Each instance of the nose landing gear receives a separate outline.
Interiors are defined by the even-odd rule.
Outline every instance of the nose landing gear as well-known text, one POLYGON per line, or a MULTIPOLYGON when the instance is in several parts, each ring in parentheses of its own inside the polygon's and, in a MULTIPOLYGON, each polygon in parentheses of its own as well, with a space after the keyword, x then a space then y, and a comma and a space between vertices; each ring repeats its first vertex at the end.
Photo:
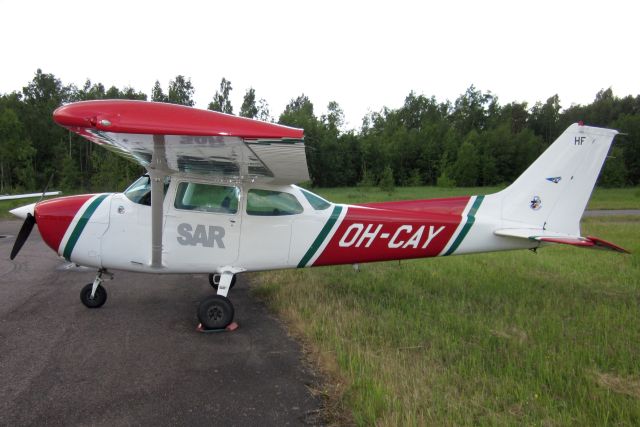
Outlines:
POLYGON ((112 277, 106 270, 102 269, 98 271, 98 272, 93 282, 88 284, 82 288, 80 295, 80 299, 85 306, 89 308, 99 308, 107 301, 107 293, 105 288, 101 284, 103 280, 101 276, 105 273, 108 274, 112 277))

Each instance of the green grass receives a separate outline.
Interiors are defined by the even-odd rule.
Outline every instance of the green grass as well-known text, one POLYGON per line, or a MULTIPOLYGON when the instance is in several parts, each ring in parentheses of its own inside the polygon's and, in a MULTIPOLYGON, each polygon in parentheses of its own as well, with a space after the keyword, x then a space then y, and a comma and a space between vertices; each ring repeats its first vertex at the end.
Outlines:
MULTIPOLYGON (((398 200, 423 199, 470 195, 487 194, 499 191, 504 187, 483 187, 449 188, 424 186, 422 187, 396 187, 395 191, 391 193, 383 191, 376 187, 359 187, 325 188, 312 189, 318 194, 333 202, 340 203, 357 203, 366 201, 371 202, 398 200)), ((640 209, 640 188, 630 188, 614 189, 596 188, 587 209, 640 209)))
POLYGON ((640 209, 640 187, 630 188, 610 189, 600 188, 596 188, 591 198, 588 209, 640 209))
MULTIPOLYGON (((640 262, 637 255, 623 255, 599 251, 556 246, 542 249, 537 253, 522 251, 361 265, 358 274, 349 266, 280 271, 259 274, 255 293, 269 303, 305 342, 330 378, 327 385, 339 410, 347 413, 359 425, 636 425, 640 423, 640 262)), ((612 241, 637 254, 640 250, 640 216, 586 218, 582 232, 612 241)), ((318 192, 330 199, 353 202, 362 201, 353 188, 318 192)), ((599 190, 595 195, 603 200, 624 199, 627 190, 599 190)), ((429 197, 445 195, 431 189, 406 190, 398 199, 424 191, 429 197)), ((384 195, 367 193, 365 197, 378 201, 384 195)))

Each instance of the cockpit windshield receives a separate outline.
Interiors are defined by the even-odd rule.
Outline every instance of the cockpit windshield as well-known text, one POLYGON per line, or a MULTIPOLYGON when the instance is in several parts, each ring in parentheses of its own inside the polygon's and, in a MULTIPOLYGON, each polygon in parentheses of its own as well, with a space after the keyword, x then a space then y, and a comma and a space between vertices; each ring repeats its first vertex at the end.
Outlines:
MULTIPOLYGON (((124 195, 134 203, 150 206, 151 204, 151 181, 149 175, 144 175, 131 184, 124 192, 124 195)), ((167 192, 170 180, 170 176, 166 176, 164 182, 164 195, 167 192)))

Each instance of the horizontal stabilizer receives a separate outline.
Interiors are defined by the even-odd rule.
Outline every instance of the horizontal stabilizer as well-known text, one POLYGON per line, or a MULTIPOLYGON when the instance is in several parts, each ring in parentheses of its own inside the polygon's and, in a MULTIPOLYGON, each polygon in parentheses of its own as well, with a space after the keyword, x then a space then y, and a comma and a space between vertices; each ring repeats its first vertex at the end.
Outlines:
POLYGON ((583 237, 579 236, 573 236, 565 234, 546 231, 541 229, 525 228, 521 229, 499 229, 494 231, 494 234, 498 236, 519 238, 533 240, 538 242, 564 244, 581 247, 609 250, 622 253, 630 253, 630 252, 614 244, 592 236, 583 237))

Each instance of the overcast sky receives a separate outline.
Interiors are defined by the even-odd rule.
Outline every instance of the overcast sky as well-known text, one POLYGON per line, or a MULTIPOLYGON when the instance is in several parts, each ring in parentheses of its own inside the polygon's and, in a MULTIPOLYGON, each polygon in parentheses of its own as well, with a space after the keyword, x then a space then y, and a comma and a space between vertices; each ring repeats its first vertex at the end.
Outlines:
POLYGON ((195 89, 196 106, 205 109, 224 76, 233 83, 232 102, 237 114, 246 88, 255 87, 257 97, 266 99, 276 117, 290 100, 304 92, 314 103, 317 116, 325 112, 329 100, 339 102, 351 127, 359 127, 366 112, 400 107, 409 91, 453 101, 472 84, 483 91, 492 91, 503 104, 513 101, 528 101, 530 106, 558 92, 563 106, 591 102, 599 89, 611 87, 618 96, 640 94, 638 40, 639 2, 631 1, 420 1, 238 1, 68 1, 0 1, 2 57, 0 94, 18 90, 30 81, 38 67, 68 83, 83 84, 86 79, 119 87, 130 86, 149 94, 155 79, 160 81, 166 93, 169 80, 180 74, 190 77, 195 89))

